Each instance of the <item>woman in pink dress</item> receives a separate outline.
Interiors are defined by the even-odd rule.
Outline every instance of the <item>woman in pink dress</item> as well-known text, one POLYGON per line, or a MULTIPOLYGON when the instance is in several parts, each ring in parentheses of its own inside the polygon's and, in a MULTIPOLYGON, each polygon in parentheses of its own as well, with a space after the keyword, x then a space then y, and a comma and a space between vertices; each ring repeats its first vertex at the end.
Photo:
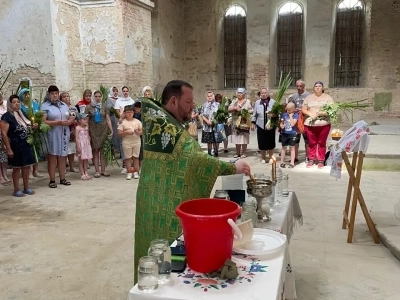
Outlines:
POLYGON ((87 172, 88 164, 88 160, 92 158, 92 149, 90 144, 90 140, 88 122, 88 114, 78 113, 77 118, 79 125, 75 128, 76 150, 79 160, 79 168, 81 175, 81 180, 88 180, 92 179, 87 172))

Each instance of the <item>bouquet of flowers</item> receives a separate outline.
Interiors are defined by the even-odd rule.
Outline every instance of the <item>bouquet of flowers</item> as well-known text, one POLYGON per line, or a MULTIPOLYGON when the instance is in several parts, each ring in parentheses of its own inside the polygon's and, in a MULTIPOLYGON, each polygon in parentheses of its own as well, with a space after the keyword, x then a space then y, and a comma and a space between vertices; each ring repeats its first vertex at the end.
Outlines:
POLYGON ((218 109, 214 114, 214 121, 215 119, 218 124, 226 124, 227 121, 229 117, 228 107, 230 104, 232 100, 226 97, 224 97, 218 109))
POLYGON ((38 161, 38 157, 37 153, 40 151, 41 154, 44 154, 45 152, 43 148, 43 145, 47 146, 45 135, 50 129, 50 126, 43 121, 43 117, 44 113, 42 111, 38 111, 35 113, 33 113, 33 109, 29 108, 27 112, 27 116, 31 122, 33 126, 33 124, 37 123, 38 124, 38 128, 37 129, 33 129, 33 127, 30 127, 29 132, 29 136, 27 140, 28 144, 32 145, 34 150, 36 160, 38 161))
POLYGON ((112 142, 110 138, 107 138, 103 145, 103 150, 106 166, 110 165, 113 166, 113 163, 116 162, 119 168, 119 164, 115 156, 115 153, 112 142))
MULTIPOLYGON (((336 125, 338 124, 338 117, 339 111, 342 111, 347 117, 347 112, 351 112, 356 109, 363 110, 368 107, 369 107, 369 104, 362 104, 358 103, 367 100, 368 99, 363 99, 365 100, 357 101, 345 102, 328 104, 324 104, 322 108, 322 109, 327 115, 331 123, 331 124, 336 125)), ((323 119, 325 117, 319 117, 319 119, 323 119)))
POLYGON ((266 127, 269 130, 275 127, 279 127, 279 124, 280 116, 284 113, 285 109, 285 105, 280 103, 284 94, 291 84, 293 79, 290 76, 290 72, 287 74, 285 78, 283 78, 283 73, 281 72, 278 88, 277 94, 275 100, 275 102, 272 108, 269 112, 271 116, 267 122, 266 127))

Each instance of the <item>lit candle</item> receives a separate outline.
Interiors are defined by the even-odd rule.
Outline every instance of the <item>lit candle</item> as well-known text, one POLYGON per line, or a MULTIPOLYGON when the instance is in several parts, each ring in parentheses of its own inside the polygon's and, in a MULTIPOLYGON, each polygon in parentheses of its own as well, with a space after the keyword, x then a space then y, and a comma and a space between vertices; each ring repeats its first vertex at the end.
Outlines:
POLYGON ((32 126, 35 122, 34 123, 34 118, 33 115, 31 119, 32 121, 32 126))
POLYGON ((275 157, 273 156, 272 155, 273 165, 272 163, 273 172, 274 176, 273 174, 274 182, 276 179, 276 162, 277 162, 275 157))
POLYGON ((272 181, 275 181, 274 175, 275 177, 274 168, 274 162, 272 158, 269 160, 269 164, 271 165, 271 175, 272 181))

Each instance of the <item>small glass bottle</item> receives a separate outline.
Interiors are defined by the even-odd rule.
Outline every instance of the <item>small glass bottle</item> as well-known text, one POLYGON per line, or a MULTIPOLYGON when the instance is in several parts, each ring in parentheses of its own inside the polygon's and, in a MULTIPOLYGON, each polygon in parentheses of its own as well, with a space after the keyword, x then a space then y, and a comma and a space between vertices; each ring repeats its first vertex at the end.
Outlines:
POLYGON ((257 208, 256 203, 251 201, 252 202, 243 202, 242 206, 241 221, 242 222, 244 222, 248 220, 251 220, 254 228, 257 226, 257 222, 258 216, 256 209, 257 208))
POLYGON ((288 197, 289 193, 288 182, 289 177, 288 174, 283 174, 282 179, 282 193, 283 197, 288 197))

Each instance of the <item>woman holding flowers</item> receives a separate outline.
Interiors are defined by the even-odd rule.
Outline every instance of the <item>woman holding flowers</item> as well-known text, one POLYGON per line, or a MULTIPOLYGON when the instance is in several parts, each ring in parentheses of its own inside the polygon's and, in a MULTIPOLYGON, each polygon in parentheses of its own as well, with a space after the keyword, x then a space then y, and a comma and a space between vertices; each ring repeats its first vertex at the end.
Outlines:
POLYGON ((306 166, 308 168, 312 167, 317 160, 319 169, 324 167, 324 163, 326 151, 326 143, 331 127, 329 117, 326 112, 322 110, 323 106, 327 104, 333 104, 334 102, 330 95, 324 94, 324 86, 321 81, 317 81, 314 85, 314 93, 306 97, 303 104, 302 111, 305 116, 305 121, 304 123, 308 141, 308 155, 309 161, 306 166))
POLYGON ((20 103, 18 95, 10 95, 8 103, 8 111, 1 116, 0 127, 3 141, 7 150, 8 160, 9 164, 13 167, 12 176, 14 188, 13 196, 18 197, 23 197, 26 195, 34 195, 35 193, 29 186, 29 178, 30 166, 37 163, 34 153, 33 146, 28 143, 28 136, 29 138, 31 127, 33 131, 38 128, 38 124, 32 124, 20 109, 20 103), (19 176, 22 171, 23 187, 23 192, 19 188, 19 176))
POLYGON ((70 127, 75 120, 75 117, 71 116, 67 105, 61 101, 60 102, 58 86, 52 85, 48 87, 48 94, 41 106, 41 110, 43 111, 43 122, 51 127, 47 133, 48 149, 49 153, 48 158, 48 171, 50 179, 48 186, 51 188, 57 188, 57 185, 55 181, 55 177, 56 169, 58 169, 60 180, 60 184, 67 186, 71 185, 71 183, 65 179, 66 169, 66 158, 68 154, 68 148, 70 137, 70 127))
POLYGON ((89 132, 91 140, 91 144, 93 153, 93 160, 95 168, 95 173, 94 177, 98 178, 101 176, 109 177, 110 175, 106 170, 106 164, 103 151, 103 146, 107 138, 112 138, 113 134, 113 130, 109 113, 107 106, 102 104, 102 93, 97 90, 92 93, 91 100, 91 104, 86 107, 85 113, 88 114, 89 122, 89 132), (101 174, 100 171, 100 164, 101 166, 101 174))
POLYGON ((257 134, 258 148, 261 153, 261 163, 264 164, 266 163, 266 153, 268 150, 268 162, 272 157, 276 146, 275 137, 276 131, 276 127, 272 126, 270 129, 267 125, 268 120, 271 119, 271 110, 275 103, 275 99, 271 99, 269 92, 267 88, 262 88, 260 92, 260 99, 255 102, 254 111, 252 117, 252 121, 251 130, 253 131, 257 128, 257 134))
POLYGON ((208 146, 208 154, 212 156, 212 149, 214 145, 214 156, 218 158, 218 150, 219 144, 216 143, 216 141, 213 128, 216 124, 215 125, 214 114, 218 111, 219 103, 215 101, 215 97, 213 92, 209 91, 206 94, 207 101, 203 105, 201 111, 202 118, 203 120, 202 143, 206 143, 208 146))
POLYGON ((236 154, 233 156, 236 157, 246 158, 247 146, 249 143, 249 136, 251 120, 251 115, 253 112, 252 104, 246 97, 246 90, 243 88, 237 88, 237 99, 233 100, 228 108, 228 112, 232 113, 232 130, 231 141, 236 147, 236 154))
MULTIPOLYGON (((38 111, 40 110, 39 104, 35 99, 31 100, 30 90, 27 88, 23 88, 19 91, 18 95, 20 102, 21 111, 26 115, 28 115, 28 111, 31 110, 32 114, 34 114, 38 111)), ((38 163, 37 163, 33 165, 31 174, 29 175, 30 179, 32 179, 36 177, 40 178, 44 176, 38 172, 38 163)))

